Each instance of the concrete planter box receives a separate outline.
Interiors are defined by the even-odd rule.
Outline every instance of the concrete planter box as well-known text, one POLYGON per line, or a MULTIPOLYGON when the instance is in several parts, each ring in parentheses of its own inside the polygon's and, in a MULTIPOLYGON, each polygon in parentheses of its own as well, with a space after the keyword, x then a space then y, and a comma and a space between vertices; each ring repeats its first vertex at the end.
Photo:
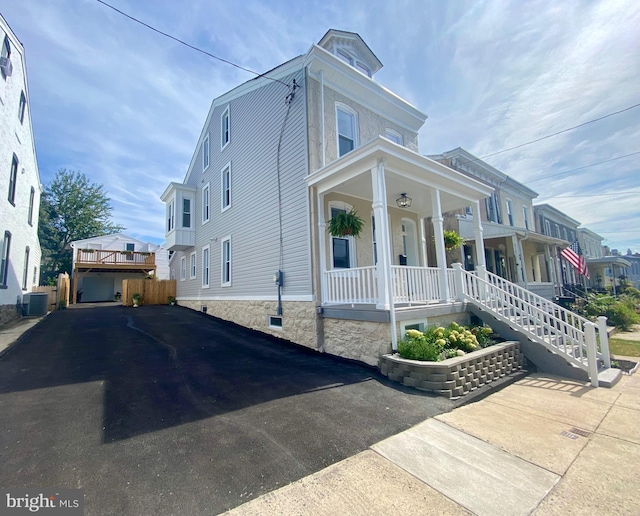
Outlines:
POLYGON ((432 392, 450 398, 462 396, 483 385, 522 368, 524 357, 521 352, 519 342, 509 341, 439 362, 420 361, 404 359, 397 354, 391 354, 383 355, 380 360, 381 373, 390 379, 418 389, 432 392))

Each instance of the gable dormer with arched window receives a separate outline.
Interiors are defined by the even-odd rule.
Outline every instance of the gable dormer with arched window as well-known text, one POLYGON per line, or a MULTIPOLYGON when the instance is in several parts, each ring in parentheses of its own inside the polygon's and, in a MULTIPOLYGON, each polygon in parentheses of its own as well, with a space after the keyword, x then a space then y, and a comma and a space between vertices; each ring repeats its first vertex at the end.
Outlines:
POLYGON ((365 75, 372 78, 377 71, 382 68, 382 64, 360 36, 355 33, 330 29, 317 44, 333 54, 365 75))

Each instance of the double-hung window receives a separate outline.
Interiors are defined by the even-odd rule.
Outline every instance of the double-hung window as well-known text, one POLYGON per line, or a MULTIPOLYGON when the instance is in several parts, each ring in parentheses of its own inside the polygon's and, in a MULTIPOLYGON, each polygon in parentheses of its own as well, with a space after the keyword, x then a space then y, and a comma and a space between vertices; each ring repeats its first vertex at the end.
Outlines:
POLYGON ((225 148, 230 141, 230 122, 229 107, 227 107, 223 113, 221 117, 221 150, 225 148))
POLYGON ((221 286, 231 286, 231 241, 230 237, 226 237, 228 238, 223 239, 221 243, 222 268, 221 269, 221 286))
POLYGON ((190 256, 190 279, 195 279, 196 277, 197 272, 196 267, 196 254, 194 251, 190 256))
POLYGON ((209 287, 209 274, 210 256, 209 258, 210 249, 208 245, 202 248, 202 287, 207 288, 209 287))
POLYGON ((187 198, 183 198, 182 221, 182 227, 187 229, 191 227, 191 199, 187 198))
POLYGON ((508 218, 510 226, 514 226, 514 220, 513 203, 511 199, 507 199, 506 201, 507 211, 508 218))
POLYGON ((180 259, 180 281, 185 281, 186 279, 186 258, 187 257, 183 256, 180 259))
POLYGON ((11 237, 11 233, 9 231, 5 231, 1 249, 0 250, 0 288, 6 288, 8 275, 11 237))
POLYGON ((222 170, 221 185, 221 208, 223 212, 230 207, 231 203, 231 162, 222 170))
POLYGON ((26 105, 26 97, 24 91, 22 91, 20 96, 19 111, 18 115, 20 120, 21 124, 23 123, 26 105))
POLYGON ((210 215, 210 186, 208 182, 203 188, 202 193, 202 222, 203 224, 209 221, 210 215))
MULTIPOLYGON (((11 53, 11 48, 8 36, 5 35, 5 37, 3 41, 2 48, 0 51, 0 57, 9 60, 11 53)), ((12 74, 9 72, 5 73, 5 69, 4 67, 0 70, 4 79, 8 76, 12 74)), ((9 63, 9 71, 11 68, 10 61, 9 63)))
POLYGON ((24 262, 22 282, 22 290, 27 290, 27 286, 29 270, 29 267, 30 249, 28 245, 25 249, 24 262))
POLYGON ((30 194, 29 204, 28 215, 28 223, 31 227, 33 224, 33 215, 34 205, 35 195, 35 191, 34 187, 31 187, 30 194))
MULTIPOLYGON (((355 266, 354 251, 353 247, 355 243, 353 237, 346 236, 344 237, 331 237, 331 253, 333 269, 338 269, 351 268, 355 266)), ((345 213, 347 212, 352 208, 348 207, 343 208, 341 207, 330 206, 331 219, 340 213, 345 213)))
POLYGON ((356 113, 352 111, 345 106, 341 106, 337 108, 338 155, 340 157, 356 148, 357 144, 357 117, 356 113))
POLYGON ((15 200, 17 177, 18 166, 19 162, 17 157, 14 153, 13 155, 11 167, 10 174, 8 195, 8 199, 11 204, 15 206, 15 200))
POLYGON ((207 134, 203 140, 202 149, 203 168, 203 172, 208 168, 210 161, 210 152, 209 135, 207 134))
POLYGON ((403 138, 401 134, 396 131, 392 129, 386 129, 386 133, 385 134, 386 138, 397 144, 402 145, 403 143, 403 138))
POLYGON ((167 233, 171 232, 175 226, 175 199, 172 199, 167 205, 167 233))
POLYGON ((530 229, 529 214, 529 210, 527 206, 523 206, 523 215, 525 227, 528 231, 530 229))
POLYGON ((133 243, 126 243, 125 246, 126 255, 126 259, 130 261, 134 261, 134 256, 133 252, 135 251, 135 244, 133 243))

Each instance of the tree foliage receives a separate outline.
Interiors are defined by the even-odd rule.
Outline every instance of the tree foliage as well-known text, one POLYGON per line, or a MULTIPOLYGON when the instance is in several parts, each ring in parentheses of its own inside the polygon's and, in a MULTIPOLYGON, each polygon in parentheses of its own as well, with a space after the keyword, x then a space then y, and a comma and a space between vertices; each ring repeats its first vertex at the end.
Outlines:
POLYGON ((72 251, 68 244, 73 241, 120 232, 124 227, 111 221, 112 207, 103 185, 91 182, 87 176, 81 172, 60 169, 52 181, 46 186, 41 199, 39 229, 39 236, 42 249, 42 259, 41 272, 43 280, 62 272, 71 272, 72 264, 72 251))

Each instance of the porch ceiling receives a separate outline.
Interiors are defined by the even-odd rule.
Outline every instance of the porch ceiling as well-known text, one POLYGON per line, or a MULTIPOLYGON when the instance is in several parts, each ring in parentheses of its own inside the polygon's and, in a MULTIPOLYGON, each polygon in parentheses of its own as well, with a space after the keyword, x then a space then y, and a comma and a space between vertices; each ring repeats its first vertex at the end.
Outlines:
POLYGON ((315 186, 321 194, 333 191, 359 198, 372 199, 373 195, 371 169, 377 166, 381 159, 385 159, 385 178, 387 194, 387 205, 396 207, 396 200, 403 192, 412 198, 412 206, 406 210, 424 216, 432 216, 431 190, 440 189, 442 211, 445 212, 463 208, 490 195, 493 190, 489 187, 441 164, 394 143, 382 137, 378 137, 307 177, 308 186, 315 186))

